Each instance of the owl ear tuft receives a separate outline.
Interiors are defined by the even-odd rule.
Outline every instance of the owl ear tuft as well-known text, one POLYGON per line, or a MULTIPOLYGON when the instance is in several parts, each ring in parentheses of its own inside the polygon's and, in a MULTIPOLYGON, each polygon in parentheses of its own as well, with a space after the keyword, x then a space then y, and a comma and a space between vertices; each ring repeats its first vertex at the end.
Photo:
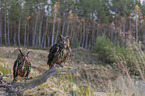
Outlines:
POLYGON ((66 39, 69 39, 69 36, 67 36, 66 39))
POLYGON ((22 55, 23 54, 20 48, 19 51, 22 55))
POLYGON ((27 56, 30 52, 29 50, 27 53, 27 56))
POLYGON ((59 34, 59 37, 62 38, 62 35, 59 34))

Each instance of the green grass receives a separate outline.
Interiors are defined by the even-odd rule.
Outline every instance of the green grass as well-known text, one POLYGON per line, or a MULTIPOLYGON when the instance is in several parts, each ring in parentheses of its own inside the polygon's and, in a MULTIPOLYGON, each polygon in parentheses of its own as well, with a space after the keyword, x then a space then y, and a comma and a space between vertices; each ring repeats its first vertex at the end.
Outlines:
POLYGON ((0 71, 6 75, 8 74, 12 74, 11 70, 8 65, 4 64, 4 66, 2 65, 0 65, 0 71))
POLYGON ((8 65, 5 64, 1 58, 0 61, 0 62, 4 64, 2 65, 0 65, 0 72, 1 72, 7 77, 9 77, 4 79, 6 80, 12 80, 12 72, 8 65))
POLYGON ((1 72, 6 76, 10 77, 11 80, 12 78, 12 72, 8 65, 4 63, 3 59, 1 57, 0 59, 0 63, 1 61, 2 65, 0 65, 0 72, 1 72))
POLYGON ((78 95, 83 96, 95 96, 94 91, 94 90, 90 88, 90 86, 88 86, 88 88, 85 89, 85 87, 84 89, 82 84, 81 87, 77 89, 77 91, 78 95))
MULTIPOLYGON (((37 88, 37 91, 41 91, 43 88, 46 89, 44 88, 48 89, 47 88, 50 90, 54 88, 57 89, 52 91, 54 91, 53 94, 54 95, 55 95, 55 91, 56 91, 60 90, 58 91, 63 92, 69 94, 70 91, 76 91, 79 96, 96 96, 94 95, 94 91, 95 90, 91 89, 90 85, 88 88, 84 88, 83 85, 79 87, 75 84, 74 85, 73 81, 75 78, 75 77, 72 73, 68 73, 68 74, 61 76, 51 77, 47 80, 49 80, 49 83, 45 83, 41 85, 37 88)), ((57 92, 56 93, 57 95, 57 92)))

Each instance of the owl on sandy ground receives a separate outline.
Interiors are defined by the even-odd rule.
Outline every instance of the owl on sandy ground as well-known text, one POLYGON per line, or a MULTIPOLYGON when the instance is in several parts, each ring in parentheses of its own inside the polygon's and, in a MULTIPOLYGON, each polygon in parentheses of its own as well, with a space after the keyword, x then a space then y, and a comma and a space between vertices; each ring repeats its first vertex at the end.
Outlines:
POLYGON ((63 67, 63 63, 64 65, 69 59, 70 54, 71 50, 70 46, 69 45, 69 37, 68 36, 64 37, 61 35, 60 34, 57 42, 57 43, 51 47, 49 51, 47 64, 49 65, 49 68, 52 68, 56 66, 56 65, 59 66, 63 67))

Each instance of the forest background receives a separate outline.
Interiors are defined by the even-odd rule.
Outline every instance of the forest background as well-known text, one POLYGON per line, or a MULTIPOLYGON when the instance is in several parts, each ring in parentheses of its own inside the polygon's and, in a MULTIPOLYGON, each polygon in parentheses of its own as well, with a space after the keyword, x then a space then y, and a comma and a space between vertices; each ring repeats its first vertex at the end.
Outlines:
POLYGON ((57 42, 57 38, 59 34, 66 36, 67 34, 70 38, 70 43, 71 47, 82 47, 86 49, 93 49, 95 42, 97 37, 105 34, 111 40, 111 44, 117 41, 118 44, 122 46, 135 40, 138 44, 139 40, 143 45, 145 42, 145 1, 135 0, 1 0, 0 3, 0 45, 11 46, 31 46, 37 48, 47 48, 51 46, 57 42), (129 42, 128 41, 129 38, 129 42))

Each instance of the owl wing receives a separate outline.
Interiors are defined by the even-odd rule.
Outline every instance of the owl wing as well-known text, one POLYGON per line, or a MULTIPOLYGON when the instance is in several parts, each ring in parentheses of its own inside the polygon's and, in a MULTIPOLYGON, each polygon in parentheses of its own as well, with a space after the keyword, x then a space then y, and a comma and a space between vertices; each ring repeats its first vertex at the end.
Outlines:
POLYGON ((59 45, 55 44, 55 45, 51 47, 50 52, 49 50, 48 60, 47 64, 49 64, 49 66, 54 57, 59 51, 60 48, 59 45))
POLYGON ((27 62, 27 68, 26 69, 27 73, 25 77, 29 77, 28 76, 31 70, 31 64, 28 60, 27 62))
POLYGON ((70 47, 68 45, 67 48, 66 48, 70 54, 71 50, 72 51, 70 47))
POLYGON ((13 74, 15 80, 16 75, 17 77, 18 71, 18 66, 19 62, 16 60, 14 63, 13 70, 13 74))

